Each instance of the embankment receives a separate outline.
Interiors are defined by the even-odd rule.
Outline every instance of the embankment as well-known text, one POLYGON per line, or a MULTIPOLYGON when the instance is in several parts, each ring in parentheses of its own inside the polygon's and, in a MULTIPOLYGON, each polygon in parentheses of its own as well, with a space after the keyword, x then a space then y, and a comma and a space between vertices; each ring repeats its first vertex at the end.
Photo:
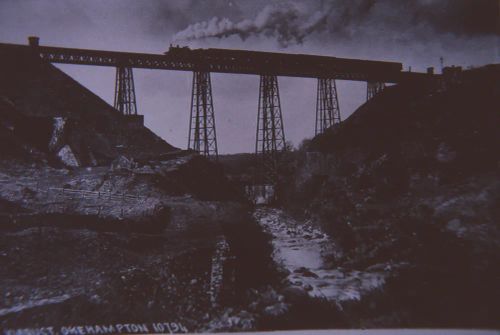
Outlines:
POLYGON ((280 186, 280 197, 283 207, 297 218, 313 222, 330 234, 342 251, 332 261, 334 265, 352 270, 383 269, 388 278, 382 289, 374 291, 344 309, 355 326, 378 327, 500 327, 496 313, 500 308, 500 292, 496 283, 500 277, 497 265, 500 260, 500 215, 499 209, 500 190, 499 175, 500 159, 498 126, 500 122, 499 86, 478 78, 468 78, 444 88, 404 85, 392 86, 362 106, 341 125, 312 140, 303 151, 295 152, 296 168, 280 186))

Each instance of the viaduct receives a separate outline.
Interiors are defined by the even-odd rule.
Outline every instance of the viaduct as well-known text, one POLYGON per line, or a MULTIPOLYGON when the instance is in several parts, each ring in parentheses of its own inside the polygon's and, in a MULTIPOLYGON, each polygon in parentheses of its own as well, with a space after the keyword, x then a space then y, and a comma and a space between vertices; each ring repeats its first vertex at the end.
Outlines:
POLYGON ((431 68, 427 73, 402 72, 402 63, 340 58, 312 55, 278 53, 223 49, 190 49, 186 47, 171 46, 165 54, 150 54, 43 46, 39 44, 39 37, 28 37, 29 45, 24 45, 0 43, 0 50, 5 49, 36 53, 42 60, 57 63, 116 67, 116 73, 114 107, 125 116, 137 116, 137 109, 132 68, 188 71, 193 72, 188 148, 196 151, 204 155, 217 158, 218 153, 215 120, 210 77, 210 72, 260 75, 260 80, 255 152, 262 157, 265 180, 272 181, 276 179, 278 154, 285 149, 285 138, 277 76, 317 78, 317 94, 315 135, 319 134, 341 121, 335 80, 367 81, 367 101, 384 89, 386 83, 398 83, 406 81, 427 79, 433 76, 431 68))

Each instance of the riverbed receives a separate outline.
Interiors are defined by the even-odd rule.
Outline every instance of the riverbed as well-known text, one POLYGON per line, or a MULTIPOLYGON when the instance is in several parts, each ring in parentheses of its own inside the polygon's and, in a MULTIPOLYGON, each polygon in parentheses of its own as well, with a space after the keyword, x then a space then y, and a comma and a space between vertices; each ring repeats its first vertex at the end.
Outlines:
POLYGON ((272 236, 273 252, 273 260, 288 272, 288 279, 291 284, 306 291, 310 297, 322 298, 339 303, 351 300, 360 300, 363 295, 373 290, 382 289, 388 275, 389 268, 382 264, 371 271, 363 270, 349 270, 334 266, 331 261, 336 257, 336 249, 334 241, 320 229, 307 222, 300 222, 288 216, 280 209, 265 207, 258 207, 253 215, 266 232, 272 236))

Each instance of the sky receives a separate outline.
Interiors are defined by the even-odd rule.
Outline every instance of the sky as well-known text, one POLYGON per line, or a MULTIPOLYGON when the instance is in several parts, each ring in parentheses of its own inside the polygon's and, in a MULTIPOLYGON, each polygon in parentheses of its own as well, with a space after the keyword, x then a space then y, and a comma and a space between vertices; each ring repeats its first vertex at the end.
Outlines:
MULTIPOLYGON (((353 58, 403 62, 404 70, 423 71, 432 66, 440 73, 442 56, 445 66, 454 65, 468 67, 500 62, 499 38, 500 34, 499 1, 491 0, 222 0, 0 0, 0 42, 26 44, 28 35, 39 36, 41 45, 125 51, 161 53, 167 50, 171 43, 197 48, 228 48, 313 54, 353 58)), ((187 148, 192 72, 133 69, 139 113, 145 115, 145 124, 169 143, 180 148, 187 148)), ((259 77, 254 75, 213 74, 211 76, 219 153, 250 152, 254 151, 257 116, 259 77)), ((312 137, 314 133, 316 94, 316 79, 279 77, 279 84, 286 139, 298 146, 303 139, 312 137)), ((115 68, 68 65, 56 65, 109 103, 113 104, 115 68)), ((359 82, 336 81, 342 119, 346 118, 366 100, 366 84, 359 82)))

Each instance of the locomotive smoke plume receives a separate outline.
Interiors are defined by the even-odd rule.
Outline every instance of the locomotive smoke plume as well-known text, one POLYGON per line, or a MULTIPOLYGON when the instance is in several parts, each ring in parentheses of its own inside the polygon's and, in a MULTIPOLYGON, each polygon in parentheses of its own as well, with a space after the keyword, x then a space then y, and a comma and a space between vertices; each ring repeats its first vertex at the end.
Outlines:
POLYGON ((482 35, 493 35, 497 33, 499 5, 497 0, 349 0, 327 0, 317 1, 298 1, 274 2, 266 6, 252 19, 248 18, 238 21, 225 17, 214 17, 208 20, 192 24, 173 36, 174 41, 189 41, 208 38, 221 38, 238 35, 243 41, 250 36, 257 36, 276 39, 282 48, 294 44, 302 44, 307 37, 326 31, 327 38, 338 41, 343 38, 355 40, 368 36, 368 40, 397 36, 398 39, 412 42, 428 40, 431 34, 450 34, 462 37, 468 37, 482 35))
POLYGON ((227 18, 222 18, 214 17, 210 20, 190 25, 185 29, 179 32, 174 35, 174 41, 188 41, 212 37, 219 38, 237 35, 243 40, 247 39, 250 35, 260 35, 276 38, 279 43, 282 47, 286 47, 291 44, 301 44, 306 36, 316 31, 322 30, 326 23, 330 10, 309 12, 304 6, 295 3, 287 2, 276 4, 268 5, 261 11, 256 16, 254 20, 246 19, 237 22, 233 22, 227 18))

